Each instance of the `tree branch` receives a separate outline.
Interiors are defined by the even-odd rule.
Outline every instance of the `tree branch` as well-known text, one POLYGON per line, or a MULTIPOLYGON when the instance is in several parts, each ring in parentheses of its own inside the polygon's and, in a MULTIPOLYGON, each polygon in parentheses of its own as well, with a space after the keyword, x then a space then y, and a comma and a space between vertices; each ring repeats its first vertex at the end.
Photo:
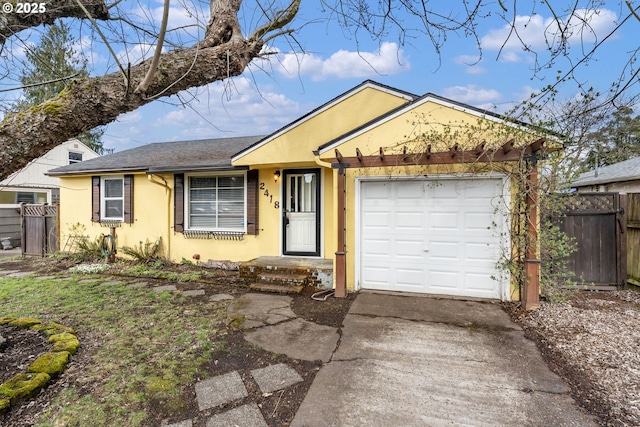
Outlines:
MULTIPOLYGON (((85 14, 81 7, 79 7, 75 0, 53 0, 46 3, 46 11, 43 13, 34 13, 26 15, 15 13, 0 13, 0 45, 4 44, 7 39, 23 30, 45 24, 52 24, 56 19, 68 17, 85 18, 85 14)), ((84 0, 82 4, 96 20, 106 20, 110 19, 108 9, 103 0, 84 0)))
MULTIPOLYGON (((54 99, 30 108, 23 112, 10 114, 0 123, 0 179, 4 179, 14 171, 21 169, 31 160, 40 156, 60 143, 85 131, 112 122, 121 114, 131 111, 154 100, 154 96, 127 93, 127 87, 123 83, 118 71, 105 76, 76 80, 54 99)), ((169 96, 190 88, 203 86, 212 82, 241 74, 253 58, 258 56, 263 44, 259 39, 250 41, 234 39, 220 45, 206 48, 194 47, 162 54, 155 78, 148 88, 147 93, 169 96)), ((149 67, 149 60, 131 67, 131 82, 135 85, 142 81, 149 67)))
POLYGON ((161 25, 159 32, 154 55, 152 59, 150 68, 149 68, 145 77, 135 90, 136 93, 145 93, 151 82, 157 69, 162 51, 164 41, 167 27, 169 14, 170 0, 165 0, 164 3, 163 13, 161 25))

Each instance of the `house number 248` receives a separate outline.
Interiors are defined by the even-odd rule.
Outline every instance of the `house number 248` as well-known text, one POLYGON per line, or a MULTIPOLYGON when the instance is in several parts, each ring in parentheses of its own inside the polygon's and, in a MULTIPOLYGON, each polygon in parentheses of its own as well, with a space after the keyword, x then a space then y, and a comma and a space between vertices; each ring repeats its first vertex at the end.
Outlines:
POLYGON ((273 202, 273 196, 266 187, 265 183, 260 181, 259 185, 259 189, 264 191, 263 194, 264 196, 269 198, 269 203, 273 204, 273 205, 275 209, 279 209, 280 207, 280 202, 278 201, 273 202))

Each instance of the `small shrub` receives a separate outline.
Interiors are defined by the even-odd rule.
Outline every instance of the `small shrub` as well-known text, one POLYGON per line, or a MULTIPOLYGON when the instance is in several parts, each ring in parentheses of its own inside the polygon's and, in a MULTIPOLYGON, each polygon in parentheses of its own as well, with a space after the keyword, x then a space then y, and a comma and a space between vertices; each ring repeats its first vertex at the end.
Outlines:
POLYGON ((129 247, 126 246, 121 248, 122 253, 131 257, 137 261, 146 264, 159 262, 162 262, 161 258, 162 248, 162 239, 161 236, 158 240, 152 243, 147 238, 144 244, 141 240, 137 246, 129 247))

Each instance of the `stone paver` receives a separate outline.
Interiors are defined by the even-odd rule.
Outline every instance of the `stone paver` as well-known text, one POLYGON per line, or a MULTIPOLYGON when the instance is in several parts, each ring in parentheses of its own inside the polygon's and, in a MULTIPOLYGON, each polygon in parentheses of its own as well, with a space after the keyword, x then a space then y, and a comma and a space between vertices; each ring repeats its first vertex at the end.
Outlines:
POLYGON ((175 423, 170 424, 165 426, 166 427, 193 427, 193 423, 192 420, 188 419, 190 420, 186 420, 175 423))
POLYGON ((177 287, 174 285, 165 285, 163 286, 158 286, 153 288, 153 291, 156 292, 166 292, 177 291, 177 287))
POLYGON ((235 298, 231 295, 227 294, 215 294, 210 297, 210 301, 214 302, 218 302, 227 300, 231 300, 235 298))
POLYGON ((83 279, 78 281, 78 283, 82 284, 87 283, 92 283, 97 281, 101 279, 99 278, 92 278, 88 279, 83 279))
POLYGON ((48 275, 44 276, 38 276, 37 279, 40 280, 51 280, 56 278, 58 276, 51 275, 48 275))
POLYGON ((289 386, 303 381, 302 377, 292 368, 285 364, 276 364, 264 368, 252 370, 251 373, 254 379, 263 393, 268 393, 283 389, 289 386))
POLYGON ((309 361, 320 360, 328 362, 336 348, 339 337, 336 328, 320 325, 297 318, 291 321, 281 323, 277 325, 256 329, 245 333, 245 339, 271 352, 285 354, 290 357, 309 361))
POLYGON ((9 277, 21 277, 31 275, 35 273, 36 272, 30 271, 21 271, 23 272, 18 271, 18 272, 11 273, 6 276, 9 277))
POLYGON ((198 382, 195 386, 195 390, 198 404, 201 411, 213 407, 247 397, 248 393, 244 384, 238 372, 234 371, 227 374, 215 377, 198 382))
POLYGON ((0 275, 7 275, 12 274, 20 271, 18 270, 0 270, 0 275))
POLYGON ((229 427, 233 426, 252 427, 268 427, 268 426, 256 403, 250 403, 214 416, 207 421, 206 427, 229 427))
POLYGON ((146 282, 138 282, 132 283, 127 285, 127 288, 140 288, 148 286, 149 283, 145 281, 146 282))
POLYGON ((198 289, 196 290, 187 290, 182 292, 183 295, 186 296, 201 296, 205 295, 205 291, 202 289, 198 289))
POLYGON ((290 308, 292 298, 287 296, 258 294, 254 293, 248 293, 237 299, 229 306, 228 312, 229 320, 232 321, 242 316, 245 320, 239 324, 242 329, 249 329, 267 325, 271 325, 297 317, 290 308))
POLYGON ((100 283, 100 285, 105 286, 109 286, 120 285, 124 283, 123 281, 117 280, 111 280, 113 281, 109 281, 100 283))

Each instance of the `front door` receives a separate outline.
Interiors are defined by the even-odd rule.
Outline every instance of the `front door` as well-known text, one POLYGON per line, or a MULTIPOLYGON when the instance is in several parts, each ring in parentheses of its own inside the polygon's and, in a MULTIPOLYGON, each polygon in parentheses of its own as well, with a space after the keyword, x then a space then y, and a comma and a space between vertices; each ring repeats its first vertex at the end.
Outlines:
POLYGON ((283 231, 284 255, 320 256, 320 230, 319 223, 320 201, 320 181, 319 169, 297 169, 295 170, 284 170, 284 176, 283 231))

